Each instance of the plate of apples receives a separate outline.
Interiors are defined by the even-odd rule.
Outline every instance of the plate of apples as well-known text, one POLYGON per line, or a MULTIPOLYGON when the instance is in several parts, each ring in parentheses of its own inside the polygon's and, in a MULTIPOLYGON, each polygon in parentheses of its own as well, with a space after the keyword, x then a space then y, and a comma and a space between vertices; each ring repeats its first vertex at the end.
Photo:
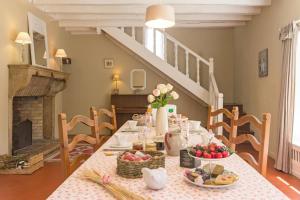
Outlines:
POLYGON ((210 143, 207 145, 197 144, 197 145, 189 147, 188 150, 188 152, 190 156, 196 158, 194 159, 209 160, 219 160, 227 158, 231 156, 234 152, 229 148, 223 145, 221 145, 214 143, 210 143))

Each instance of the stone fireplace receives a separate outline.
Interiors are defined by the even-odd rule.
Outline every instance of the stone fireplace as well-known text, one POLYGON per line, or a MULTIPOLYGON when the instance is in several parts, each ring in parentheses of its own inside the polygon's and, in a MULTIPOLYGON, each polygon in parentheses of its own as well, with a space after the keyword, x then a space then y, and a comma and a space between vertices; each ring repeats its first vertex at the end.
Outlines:
POLYGON ((9 142, 8 140, 10 154, 23 153, 39 152, 40 151, 44 152, 47 147, 49 148, 58 147, 58 143, 54 136, 55 128, 55 95, 59 92, 65 89, 67 80, 70 74, 37 66, 27 65, 9 65, 9 107, 10 111, 9 130, 9 142))

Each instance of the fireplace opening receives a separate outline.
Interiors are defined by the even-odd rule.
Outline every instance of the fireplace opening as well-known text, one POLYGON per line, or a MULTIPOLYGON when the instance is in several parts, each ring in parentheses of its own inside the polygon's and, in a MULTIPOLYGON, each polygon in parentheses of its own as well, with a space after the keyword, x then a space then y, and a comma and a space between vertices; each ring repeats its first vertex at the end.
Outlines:
POLYGON ((13 152, 15 152, 15 151, 31 145, 32 145, 32 121, 31 121, 27 119, 27 120, 21 122, 17 124, 13 127, 13 152))
POLYGON ((58 149, 58 141, 54 139, 53 131, 52 126, 52 118, 53 98, 45 96, 15 96, 13 99, 13 110, 12 143, 12 155, 23 154, 35 154, 43 152, 45 157, 48 156, 45 154, 51 153, 58 149))

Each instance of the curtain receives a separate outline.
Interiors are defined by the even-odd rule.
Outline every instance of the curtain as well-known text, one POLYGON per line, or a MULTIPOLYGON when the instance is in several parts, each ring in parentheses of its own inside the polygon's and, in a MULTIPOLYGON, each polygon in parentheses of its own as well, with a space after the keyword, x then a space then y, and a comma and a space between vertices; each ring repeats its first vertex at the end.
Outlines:
POLYGON ((276 159, 275 168, 284 172, 289 173, 291 172, 291 149, 292 145, 293 123, 294 111, 295 95, 295 91, 296 61, 297 27, 295 24, 291 23, 282 29, 280 33, 280 39, 282 42, 283 47, 282 68, 282 76, 280 96, 279 113, 280 113, 279 120, 278 125, 279 123, 278 133, 279 131, 279 146, 276 159))

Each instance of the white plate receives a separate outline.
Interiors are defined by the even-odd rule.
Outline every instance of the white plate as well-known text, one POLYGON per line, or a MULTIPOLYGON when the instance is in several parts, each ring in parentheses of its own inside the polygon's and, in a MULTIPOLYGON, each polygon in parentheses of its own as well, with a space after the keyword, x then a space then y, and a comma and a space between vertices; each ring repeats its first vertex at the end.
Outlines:
MULTIPOLYGON (((197 184, 186 177, 185 172, 183 175, 185 181, 189 182, 190 183, 199 187, 210 188, 226 188, 231 187, 235 185, 236 185, 239 180, 239 178, 234 182, 232 184, 224 185, 207 185, 203 184, 201 185, 197 184)), ((230 172, 235 174, 237 174, 231 171, 230 172)))
POLYGON ((119 149, 131 148, 131 144, 127 143, 129 144, 120 145, 116 144, 112 144, 111 143, 110 148, 121 148, 119 149))

